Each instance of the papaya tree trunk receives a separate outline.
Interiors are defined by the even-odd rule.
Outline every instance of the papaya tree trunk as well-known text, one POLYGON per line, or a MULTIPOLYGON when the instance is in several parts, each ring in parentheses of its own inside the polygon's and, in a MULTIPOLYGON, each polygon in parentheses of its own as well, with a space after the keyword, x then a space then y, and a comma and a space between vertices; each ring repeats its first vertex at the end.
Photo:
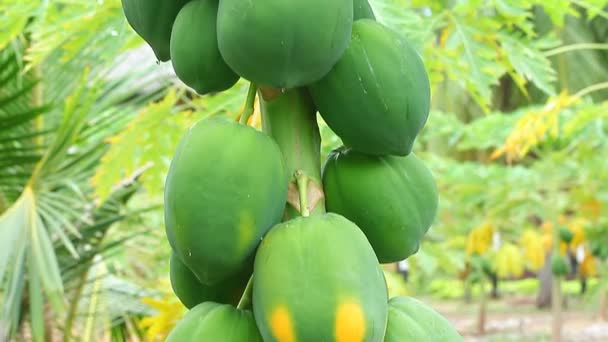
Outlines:
POLYGON ((492 288, 491 289, 491 298, 493 299, 497 299, 499 298, 498 285, 498 278, 497 274, 493 274, 490 276, 492 288))
POLYGON ((599 311, 600 315, 600 320, 604 321, 608 321, 608 289, 603 289, 600 294, 600 309, 599 311))
POLYGON ((550 307, 552 300, 552 287, 553 279, 551 269, 551 253, 548 253, 545 257, 545 263, 542 269, 538 272, 539 287, 539 291, 537 295, 536 304, 539 309, 548 308, 550 307))
POLYGON ((481 336, 485 334, 485 329, 487 314, 487 298, 485 286, 485 281, 484 277, 481 277, 479 285, 480 287, 480 302, 478 314, 477 325, 477 333, 481 336))
POLYGON ((304 88, 297 88, 282 92, 275 89, 260 87, 258 92, 262 115, 262 124, 264 132, 274 138, 283 153, 287 172, 290 177, 289 183, 288 202, 284 219, 289 219, 300 215, 300 203, 296 177, 296 173, 303 174, 307 177, 307 195, 308 211, 313 215, 325 212, 325 206, 321 175, 321 162, 320 158, 321 140, 316 117, 316 110, 308 91, 304 88))
POLYGON ((561 281, 560 276, 553 276, 552 297, 552 342, 561 342, 562 340, 561 336, 562 328, 562 300, 561 281))

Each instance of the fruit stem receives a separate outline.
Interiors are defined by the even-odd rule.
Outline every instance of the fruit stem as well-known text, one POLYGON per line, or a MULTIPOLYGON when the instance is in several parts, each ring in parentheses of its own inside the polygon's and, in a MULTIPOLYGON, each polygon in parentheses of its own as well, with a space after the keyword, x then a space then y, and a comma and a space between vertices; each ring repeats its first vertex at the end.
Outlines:
POLYGON ((297 170, 295 174, 296 182, 298 190, 299 196, 300 208, 300 212, 303 217, 309 217, 310 213, 308 206, 308 176, 301 170, 297 170))
POLYGON ((247 122, 249 118, 253 113, 254 111, 254 107, 255 99, 257 91, 257 87, 252 81, 249 86, 248 93, 246 101, 243 112, 240 119, 240 123, 247 126, 247 122))
POLYGON ((321 174, 321 160, 320 151, 321 141, 314 103, 306 88, 300 88, 290 89, 283 92, 277 89, 260 87, 258 92, 262 117, 262 130, 276 141, 284 157, 286 173, 292 177, 289 181, 288 204, 285 211, 284 220, 301 216, 300 205, 300 193, 295 172, 299 170, 307 176, 307 185, 306 198, 310 215, 325 213, 325 205, 321 174))
POLYGON ((251 308, 252 300, 253 274, 249 279, 243 294, 239 301, 238 306, 237 304, 237 309, 244 310, 251 308))

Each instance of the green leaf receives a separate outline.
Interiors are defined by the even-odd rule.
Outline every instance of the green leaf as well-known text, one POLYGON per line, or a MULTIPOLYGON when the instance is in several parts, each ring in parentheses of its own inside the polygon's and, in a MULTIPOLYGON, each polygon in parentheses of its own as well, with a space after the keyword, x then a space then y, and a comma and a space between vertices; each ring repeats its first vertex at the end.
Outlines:
MULTIPOLYGON (((553 68, 549 59, 545 57, 542 53, 536 46, 537 41, 526 39, 513 33, 507 34, 503 31, 499 36, 502 47, 511 67, 516 71, 518 75, 522 76, 528 81, 533 83, 546 94, 551 96, 556 94, 554 84, 556 78, 556 73, 553 68)), ((546 46, 546 43, 541 42, 542 46, 546 46)), ((519 88, 525 89, 524 84, 519 88)), ((559 43, 554 40, 554 44, 559 43)))
POLYGON ((38 342, 44 341, 45 332, 44 321, 44 300, 40 280, 36 271, 29 270, 29 280, 28 284, 30 297, 29 296, 32 336, 32 340, 38 342))

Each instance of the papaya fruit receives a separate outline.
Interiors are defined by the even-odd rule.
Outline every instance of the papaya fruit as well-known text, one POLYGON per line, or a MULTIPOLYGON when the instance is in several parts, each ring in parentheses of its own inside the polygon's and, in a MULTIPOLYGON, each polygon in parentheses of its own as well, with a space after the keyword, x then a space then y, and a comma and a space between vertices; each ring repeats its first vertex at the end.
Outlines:
POLYGON ((170 43, 172 27, 176 17, 183 6, 191 0, 122 0, 123 11, 128 22, 135 32, 145 40, 155 53, 157 59, 162 62, 170 61, 170 43))
POLYGON ((389 305, 388 322, 384 342, 404 342, 408 341, 425 342, 452 342, 465 341, 462 337, 447 319, 423 303, 410 297, 401 296, 390 298, 389 305))
POLYGON ((263 342, 256 325, 251 311, 238 309, 230 305, 211 302, 205 302, 198 305, 188 312, 176 325, 167 337, 166 342, 190 342, 194 341, 209 342, 219 341, 224 342, 263 342))
POLYGON ((216 23, 218 6, 217 0, 195 0, 185 5, 176 17, 172 30, 170 47, 172 64, 178 78, 201 95, 225 90, 233 86, 238 81, 239 76, 229 68, 222 58, 217 45, 216 23))
POLYGON ((382 341, 386 327, 388 294, 383 272, 368 241, 355 224, 336 214, 331 213, 296 218, 274 226, 263 240, 256 254, 254 265, 253 292, 252 300, 255 319, 264 341, 382 341))
POLYGON ((407 258, 418 250, 421 239, 430 227, 436 215, 438 203, 438 191, 432 174, 424 164, 413 153, 405 157, 397 156, 377 156, 364 154, 351 149, 342 147, 331 152, 328 156, 323 168, 323 183, 327 210, 341 215, 354 222, 365 233, 381 263, 395 262, 407 258))
POLYGON ((568 244, 572 241, 574 237, 574 234, 568 227, 562 226, 560 227, 559 228, 559 234, 560 240, 568 244))
POLYGON ((569 272, 569 268, 570 268, 567 260, 565 256, 559 255, 553 255, 551 258, 551 265, 552 273, 557 276, 564 276, 568 274, 569 272))
POLYGON ((340 58, 347 46, 350 39, 353 19, 353 0, 312 0, 304 1, 258 0, 254 3, 249 1, 235 0, 222 0, 219 5, 217 31, 220 52, 228 65, 242 77, 260 85, 286 89, 306 85, 323 77, 340 58))
POLYGON ((353 7, 354 5, 354 13, 353 20, 356 21, 360 19, 369 19, 376 20, 375 15, 371 6, 368 1, 369 0, 354 0, 353 7))
POLYGON ((199 304, 207 301, 211 301, 219 303, 237 305, 253 271, 253 262, 246 263, 245 267, 233 277, 222 282, 212 286, 208 286, 201 283, 192 272, 180 259, 173 251, 170 260, 170 280, 173 291, 184 306, 190 309, 199 304))
POLYGON ((430 82, 423 63, 418 54, 405 38, 396 32, 370 19, 360 19, 353 24, 352 38, 346 51, 330 72, 319 81, 309 86, 313 100, 321 115, 331 129, 341 138, 345 145, 364 153, 376 155, 397 155, 404 156, 410 153, 416 137, 425 124, 428 117, 430 106, 430 82))
POLYGON ((169 169, 165 184, 165 226, 170 245, 184 263, 204 285, 212 285, 232 276, 241 269, 246 260, 252 256, 262 237, 272 226, 280 221, 286 204, 288 183, 281 151, 273 139, 251 127, 219 118, 207 118, 196 123, 184 136, 179 143, 169 169))

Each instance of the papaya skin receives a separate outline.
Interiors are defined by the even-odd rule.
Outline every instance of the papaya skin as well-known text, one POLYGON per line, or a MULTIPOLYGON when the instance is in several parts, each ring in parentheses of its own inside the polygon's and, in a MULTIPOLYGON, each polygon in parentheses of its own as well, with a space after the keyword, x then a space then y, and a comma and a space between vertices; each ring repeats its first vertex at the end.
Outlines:
POLYGON ((173 26, 170 47, 172 64, 176 74, 182 82, 194 89, 198 94, 202 95, 214 92, 220 92, 230 88, 238 81, 239 76, 230 69, 221 56, 217 44, 216 23, 218 4, 216 0, 195 0, 185 5, 178 14, 173 26))
POLYGON ((356 21, 360 19, 370 19, 375 20, 376 18, 373 10, 371 6, 368 1, 369 0, 354 0, 354 21, 356 21))
POLYGON ((330 153, 323 169, 323 183, 328 211, 340 214, 357 224, 366 235, 381 263, 388 263, 402 260, 417 252, 421 241, 433 222, 437 211, 438 203, 438 191, 432 174, 416 155, 411 154, 406 157, 394 156, 377 156, 367 155, 344 147, 330 153))
POLYGON ((170 60, 170 42, 172 27, 176 17, 181 8, 190 0, 122 0, 123 11, 126 17, 128 22, 135 32, 145 40, 151 48, 159 61, 164 62, 170 60))
POLYGON ((280 222, 287 200, 287 182, 282 154, 277 145, 271 138, 253 128, 224 119, 211 117, 197 122, 184 136, 178 145, 169 170, 165 184, 165 228, 170 245, 184 263, 203 284, 211 286, 231 277, 241 270, 245 262, 253 255, 263 236, 274 224, 280 222))
POLYGON ((201 303, 208 301, 213 301, 219 303, 237 305, 249 279, 253 271, 253 259, 245 263, 245 267, 233 277, 223 282, 213 286, 208 286, 201 283, 192 272, 173 251, 170 260, 170 280, 173 291, 184 306, 190 309, 201 303))
POLYGON ((416 137, 425 124, 430 111, 430 85, 428 76, 421 58, 405 38, 396 32, 370 19, 359 19, 353 25, 353 32, 350 44, 342 57, 329 73, 319 81, 309 86, 310 93, 319 112, 328 125, 342 140, 344 144, 360 152, 375 155, 394 155, 405 156, 411 152, 416 137))
POLYGON ((249 1, 237 0, 221 0, 219 6, 217 25, 219 49, 225 61, 240 76, 259 85, 283 89, 289 89, 309 84, 323 77, 338 60, 346 48, 350 39, 353 19, 353 0, 308 0, 304 1, 264 0, 249 1))
POLYGON ((401 296, 391 298, 389 302, 389 309, 387 330, 384 342, 400 342, 407 341, 430 342, 458 342, 465 341, 448 320, 427 305, 415 299, 408 297, 401 296))
POLYGON ((259 329, 265 341, 349 341, 382 342, 386 326, 388 293, 382 270, 374 253, 366 238, 355 224, 336 214, 328 213, 296 218, 277 225, 265 237, 256 254, 253 282, 253 303, 254 315, 259 329))
POLYGON ((259 332, 257 328, 251 311, 238 309, 230 305, 211 302, 206 302, 196 306, 187 313, 176 325, 165 340, 168 342, 213 341, 240 342, 263 342, 259 332))

